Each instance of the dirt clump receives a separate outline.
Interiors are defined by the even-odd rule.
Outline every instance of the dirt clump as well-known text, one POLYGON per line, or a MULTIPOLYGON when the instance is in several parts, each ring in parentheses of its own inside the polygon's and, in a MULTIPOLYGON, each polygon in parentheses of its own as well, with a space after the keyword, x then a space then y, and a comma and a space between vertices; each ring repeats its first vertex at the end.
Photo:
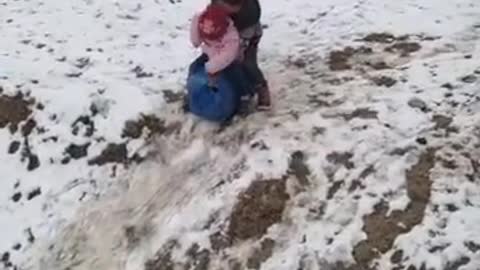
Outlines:
POLYGON ((23 136, 26 137, 30 135, 33 130, 37 125, 36 121, 33 119, 28 119, 26 123, 22 126, 21 131, 23 136))
POLYGON ((391 69, 392 67, 385 62, 383 61, 372 62, 370 61, 366 61, 365 64, 366 65, 370 67, 375 70, 380 70, 391 69))
POLYGON ((248 258, 247 262, 247 266, 250 270, 251 269, 259 270, 262 264, 266 261, 273 255, 273 251, 275 246, 275 241, 269 238, 265 238, 260 244, 260 247, 253 250, 252 255, 248 258))
POLYGON ((333 182, 333 183, 330 187, 327 193, 327 199, 330 200, 331 200, 344 184, 344 181, 335 181, 337 182, 333 182))
POLYGON ((373 77, 372 80, 377 86, 384 86, 388 88, 394 86, 397 82, 398 81, 390 77, 386 76, 379 76, 377 77, 373 77))
POLYGON ((135 74, 136 78, 150 78, 154 76, 154 74, 153 73, 144 71, 144 68, 141 66, 137 66, 131 70, 131 71, 135 74))
POLYGON ((470 263, 471 259, 467 257, 464 256, 452 262, 447 263, 447 264, 444 269, 445 270, 459 270, 461 267, 470 263))
POLYGON ((355 118, 366 119, 378 119, 378 112, 373 110, 371 110, 368 108, 359 108, 350 113, 346 113, 341 115, 346 121, 350 121, 355 118))
POLYGON ((400 53, 401 56, 408 56, 412 53, 419 51, 421 49, 421 45, 419 43, 415 42, 398 42, 400 43, 395 43, 395 44, 386 48, 385 47, 385 51, 395 53, 400 53))
POLYGON ((351 193, 357 190, 358 189, 363 189, 367 186, 364 185, 364 180, 368 177, 376 172, 376 170, 374 166, 372 165, 370 165, 364 169, 360 174, 359 177, 351 182, 349 187, 348 188, 348 192, 351 193))
POLYGON ((403 250, 396 250, 392 255, 390 259, 393 264, 397 264, 401 262, 403 258, 404 253, 403 250))
POLYGON ((428 111, 428 107, 426 103, 422 100, 419 98, 413 97, 415 98, 411 98, 408 102, 408 105, 412 108, 418 109, 422 111, 422 112, 426 112, 428 111))
POLYGON ((329 66, 332 71, 339 71, 352 69, 352 65, 350 64, 350 60, 354 55, 359 54, 369 54, 373 53, 373 52, 372 48, 362 46, 358 48, 348 47, 346 47, 342 50, 335 50, 331 52, 330 51, 329 59, 329 63, 328 61, 329 66))
POLYGON ((215 251, 219 251, 226 248, 230 247, 232 244, 231 238, 223 232, 221 230, 210 235, 209 238, 211 245, 212 249, 215 251))
POLYGON ((291 155, 290 159, 289 170, 289 174, 294 175, 298 181, 301 186, 308 186, 309 184, 309 177, 311 173, 310 169, 306 163, 305 156, 303 152, 301 151, 296 151, 291 155))
POLYGON ((204 249, 200 250, 200 246, 196 243, 195 243, 188 249, 186 253, 187 261, 183 269, 188 270, 207 270, 209 269, 210 261, 210 251, 206 249, 204 249))
POLYGON ((464 82, 465 83, 473 83, 477 81, 477 77, 475 75, 471 74, 472 75, 468 75, 461 78, 460 81, 464 82))
POLYGON ((435 129, 448 129, 453 121, 454 120, 450 117, 442 115, 438 115, 438 114, 433 116, 432 120, 435 124, 434 130, 435 129))
POLYGON ((18 141, 12 141, 9 146, 8 149, 8 154, 15 154, 19 149, 21 145, 22 144, 18 141))
POLYGON ((393 34, 385 32, 381 32, 383 33, 373 33, 369 34, 362 39, 362 40, 366 42, 379 43, 392 43, 397 40, 395 36, 393 34))
POLYGON ((21 154, 21 160, 23 163, 26 159, 28 161, 27 168, 28 171, 32 171, 40 167, 40 161, 37 155, 33 153, 29 143, 29 141, 27 137, 25 137, 24 142, 24 143, 21 154))
POLYGON ((93 121, 91 120, 90 116, 84 116, 86 115, 78 117, 71 126, 72 128, 72 134, 76 136, 79 135, 80 129, 82 128, 84 129, 84 133, 83 135, 87 137, 91 137, 94 134, 95 130, 95 125, 93 121))
POLYGON ((171 90, 167 89, 162 91, 165 102, 168 104, 179 102, 183 100, 185 96, 185 94, 181 92, 177 92, 177 93, 171 90))
POLYGON ((473 241, 469 241, 464 243, 465 247, 471 251, 471 252, 476 253, 480 251, 480 243, 476 243, 473 241))
POLYGON ((128 151, 125 143, 119 144, 110 143, 106 147, 101 153, 100 155, 94 158, 89 161, 88 162, 89 165, 95 165, 102 166, 108 163, 124 163, 128 161, 128 151))
POLYGON ((172 258, 172 254, 174 250, 174 249, 178 247, 178 245, 177 241, 173 240, 172 240, 164 244, 164 245, 156 254, 153 259, 148 260, 145 264, 145 270, 174 270, 175 268, 175 264, 172 258))
POLYGON ((30 103, 23 98, 23 94, 18 94, 12 97, 4 95, 0 95, 0 128, 4 128, 7 126, 9 126, 11 132, 14 133, 17 131, 19 123, 26 120, 30 116, 32 112, 30 108, 30 103))
POLYGON ((90 145, 90 143, 85 143, 87 144, 79 145, 75 144, 71 144, 65 149, 65 153, 69 155, 69 157, 73 158, 74 159, 79 159, 84 157, 87 156, 88 152, 88 149, 90 145))
POLYGON ((353 162, 350 160, 353 158, 353 154, 349 152, 332 152, 326 156, 327 161, 328 161, 334 164, 341 165, 348 169, 352 169, 355 167, 353 162))
POLYGON ((280 179, 278 180, 268 180, 254 181, 247 189, 239 195, 235 206, 230 217, 230 221, 227 233, 228 238, 234 241, 240 241, 263 236, 271 226, 281 221, 286 204, 290 197, 286 191, 286 179, 280 179))
POLYGON ((171 134, 178 130, 179 126, 177 122, 166 126, 165 120, 159 118, 154 115, 142 115, 136 120, 131 120, 126 122, 122 134, 122 138, 126 138, 137 139, 141 137, 146 128, 149 132, 149 136, 164 134, 171 134))
POLYGON ((388 216, 389 207, 386 202, 382 202, 376 205, 373 213, 364 217, 364 230, 367 235, 367 239, 360 242, 354 248, 353 255, 358 266, 362 269, 368 269, 370 263, 374 259, 385 253, 391 249, 396 238, 400 235, 409 232, 413 227, 422 222, 427 205, 430 199, 432 182, 430 178, 430 170, 435 166, 435 158, 437 150, 429 148, 420 156, 418 162, 406 172, 407 192, 410 202, 405 211, 395 210, 388 216))

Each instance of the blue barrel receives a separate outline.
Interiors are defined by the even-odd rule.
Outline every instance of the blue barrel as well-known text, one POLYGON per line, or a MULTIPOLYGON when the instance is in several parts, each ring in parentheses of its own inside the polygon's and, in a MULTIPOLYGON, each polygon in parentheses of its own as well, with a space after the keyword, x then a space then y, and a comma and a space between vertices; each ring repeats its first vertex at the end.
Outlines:
POLYGON ((242 96, 244 96, 249 89, 248 83, 239 64, 232 65, 219 74, 214 87, 208 85, 208 74, 205 69, 206 56, 202 55, 191 64, 187 81, 188 101, 189 111, 194 114, 205 119, 216 122, 223 122, 228 120, 233 117, 238 110, 242 96))

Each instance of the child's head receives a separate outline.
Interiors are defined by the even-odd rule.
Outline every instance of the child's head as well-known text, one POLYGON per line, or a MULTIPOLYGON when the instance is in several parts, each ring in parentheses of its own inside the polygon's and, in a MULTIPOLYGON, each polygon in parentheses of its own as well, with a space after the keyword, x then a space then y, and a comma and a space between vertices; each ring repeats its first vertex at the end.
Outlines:
POLYGON ((200 15, 199 20, 199 33, 202 38, 203 39, 212 41, 220 39, 224 36, 227 31, 229 24, 229 16, 226 10, 222 6, 218 5, 209 5, 204 12, 200 15))

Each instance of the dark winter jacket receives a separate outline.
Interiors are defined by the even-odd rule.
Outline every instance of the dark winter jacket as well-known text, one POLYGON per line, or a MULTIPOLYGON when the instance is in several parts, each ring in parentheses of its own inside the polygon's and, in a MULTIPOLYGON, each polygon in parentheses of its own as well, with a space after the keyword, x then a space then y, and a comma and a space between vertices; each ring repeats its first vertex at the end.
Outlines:
MULTIPOLYGON (((259 0, 244 0, 244 3, 241 9, 237 13, 230 15, 238 31, 240 32, 259 23, 261 15, 261 10, 259 0)), ((223 0, 211 0, 212 4, 217 3, 223 0)))

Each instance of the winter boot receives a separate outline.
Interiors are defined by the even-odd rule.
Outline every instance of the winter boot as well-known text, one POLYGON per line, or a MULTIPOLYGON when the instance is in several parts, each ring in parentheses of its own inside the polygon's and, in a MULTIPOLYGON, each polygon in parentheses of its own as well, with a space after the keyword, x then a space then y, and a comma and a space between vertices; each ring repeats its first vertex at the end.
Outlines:
POLYGON ((266 83, 259 85, 256 89, 258 101, 257 105, 257 109, 261 111, 267 111, 271 109, 271 100, 269 88, 267 83, 266 83))

